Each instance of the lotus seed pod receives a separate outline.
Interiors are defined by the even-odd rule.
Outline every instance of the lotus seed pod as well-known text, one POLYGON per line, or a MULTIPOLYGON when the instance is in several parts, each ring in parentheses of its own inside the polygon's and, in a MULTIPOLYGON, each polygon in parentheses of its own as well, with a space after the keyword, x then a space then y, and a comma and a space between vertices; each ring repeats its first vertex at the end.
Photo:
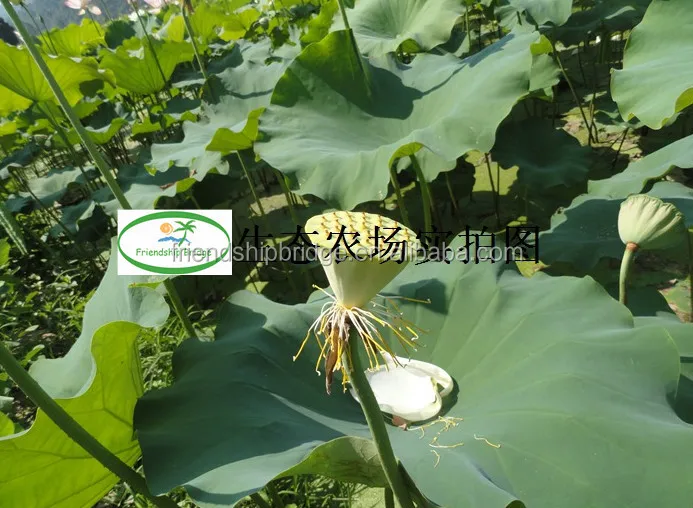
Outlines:
POLYGON ((639 249, 654 250, 670 247, 675 245, 684 238, 685 228, 683 216, 674 205, 664 202, 658 198, 643 194, 629 196, 621 205, 618 221, 619 236, 624 244, 634 243, 639 249))
POLYGON ((311 237, 337 302, 347 308, 362 307, 377 295, 379 291, 398 275, 410 260, 414 259, 421 246, 414 232, 396 221, 374 214, 340 211, 314 216, 306 222, 305 230, 308 234, 315 232, 311 237))

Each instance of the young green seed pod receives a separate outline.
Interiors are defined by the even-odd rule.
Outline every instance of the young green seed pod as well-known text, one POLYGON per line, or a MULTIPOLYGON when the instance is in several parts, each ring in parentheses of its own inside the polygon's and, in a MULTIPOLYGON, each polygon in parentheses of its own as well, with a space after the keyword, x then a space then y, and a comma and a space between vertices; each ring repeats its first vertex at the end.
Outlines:
POLYGON ((317 232, 311 238, 317 248, 318 255, 336 299, 339 304, 347 308, 362 307, 376 296, 378 292, 400 273, 421 247, 415 233, 408 228, 394 220, 374 214, 340 211, 311 217, 306 223, 305 229, 307 233, 317 232))
POLYGON ((629 196, 621 205, 618 221, 619 236, 625 245, 634 244, 633 250, 641 249, 646 250, 656 250, 674 246, 684 239, 685 227, 683 216, 674 205, 664 202, 658 198, 643 194, 629 196))

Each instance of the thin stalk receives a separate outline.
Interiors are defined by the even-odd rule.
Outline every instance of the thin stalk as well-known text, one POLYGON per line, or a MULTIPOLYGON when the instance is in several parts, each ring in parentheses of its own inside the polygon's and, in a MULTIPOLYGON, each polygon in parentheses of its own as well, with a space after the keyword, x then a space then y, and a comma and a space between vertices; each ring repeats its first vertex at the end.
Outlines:
MULTIPOLYGON (((253 197, 260 213, 266 229, 269 230, 269 225, 264 208, 255 189, 253 182, 242 158, 239 152, 236 150, 236 154, 241 165, 244 174, 247 180, 253 197)), ((281 260, 279 261, 295 296, 299 295, 298 289, 296 286, 285 261, 281 260)), ((273 236, 271 240, 273 247, 277 245, 273 236)))
POLYGON ((342 360, 347 367, 349 380, 357 395, 378 452, 382 468, 389 485, 402 508, 415 508, 391 446, 383 416, 371 387, 365 375, 363 363, 354 345, 361 342, 353 331, 347 352, 342 360))
POLYGON ((41 30, 39 25, 34 17, 23 2, 19 4, 27 14, 32 21, 36 30, 37 30, 37 36, 41 34, 41 30))
POLYGON ((403 224, 410 228, 410 222, 408 212, 405 205, 396 173, 394 166, 390 166, 390 179, 394 189, 403 224))
POLYGON ((113 18, 108 8, 107 3, 105 0, 101 0, 101 4, 104 9, 104 11, 106 15, 107 20, 110 22, 114 19, 113 18))
POLYGON ((369 74, 364 64, 353 30, 351 29, 344 4, 344 0, 337 0, 344 25, 349 34, 354 52, 356 57, 365 82, 366 83, 369 96, 371 91, 369 74))
POLYGON ((39 16, 39 20, 43 26, 45 35, 48 41, 49 41, 55 55, 59 55, 58 54, 57 48, 50 34, 50 30, 48 28, 42 16, 39 16))
POLYGON ((690 304, 689 322, 693 322, 693 236, 691 230, 686 232, 687 237, 687 241, 689 260, 689 265, 688 269, 689 275, 689 306, 690 304))
MULTIPOLYGON (((154 505, 160 508, 176 508, 177 504, 167 497, 157 497, 151 493, 144 478, 135 471, 104 446, 65 411, 56 401, 52 399, 28 373, 14 357, 0 340, 0 364, 21 390, 40 409, 70 438, 110 471, 120 478, 136 492, 144 497, 154 505)), ((3 4, 9 0, 2 0, 3 4)))
POLYGON ((500 224, 499 201, 499 188, 496 192, 496 189, 493 178, 490 157, 488 153, 485 154, 485 159, 493 196, 495 213, 497 221, 497 224, 500 228, 500 224))
POLYGON ((47 109, 42 108, 40 104, 36 104, 39 109, 47 118, 62 139, 67 149, 70 153, 73 159, 73 162, 77 165, 85 180, 88 192, 88 196, 91 196, 91 191, 97 189, 96 185, 92 183, 92 181, 85 171, 74 148, 69 140, 68 134, 60 124, 47 109))
MULTIPOLYGON (((50 87, 68 119, 82 141, 109 188, 123 209, 133 209, 116 180, 98 148, 85 129, 64 94, 30 37, 28 32, 13 7, 8 0, 0 0, 0 2, 5 9, 25 41, 27 48, 50 87)), ((192 337, 196 337, 188 315, 176 307, 175 309, 186 330, 193 331, 192 337)), ((171 282, 166 280, 164 284, 173 300, 180 302, 180 298, 171 282)))
POLYGON ((458 206, 457 202, 452 186, 449 176, 448 172, 445 172, 444 175, 446 185, 449 195, 453 209, 453 214, 457 216, 458 210, 458 206))
POLYGON ((282 173, 275 169, 275 175, 282 190, 286 200, 290 215, 294 224, 299 224, 299 220, 294 207, 291 197, 291 192, 282 173))
POLYGON ((164 87, 166 86, 167 80, 164 73, 155 50, 155 48, 150 36, 146 29, 146 27, 139 13, 138 4, 137 6, 136 0, 129 0, 131 5, 134 10, 144 34, 156 65, 162 79, 164 87))
POLYGON ((180 319, 184 327, 190 338, 198 338, 191 321, 183 304, 179 294, 175 287, 172 279, 166 279, 163 283, 169 295, 172 304, 177 315, 180 319))
POLYGON ((195 56, 199 67, 204 79, 211 98, 214 103, 217 99, 212 87, 203 61, 198 47, 192 25, 187 14, 187 9, 184 5, 181 9, 182 15, 186 29, 190 38, 195 56))
POLYGON ((272 508, 270 504, 258 493, 254 493, 249 496, 253 502, 255 502, 256 505, 261 508, 272 508))
POLYGON ((633 264, 638 247, 634 242, 629 242, 626 246, 622 259, 619 277, 619 302, 625 305, 627 302, 627 288, 628 278, 632 264, 633 264))
POLYGON ((410 155, 410 159, 415 171, 422 198, 423 206, 424 223, 425 231, 429 232, 433 231, 432 227, 431 212, 432 204, 429 187, 422 170, 415 155, 410 155))
POLYGON ((624 132, 619 144, 616 154, 612 162, 612 171, 614 170, 621 152, 622 147, 629 131, 629 127, 627 127, 624 132))
POLYGON ((99 23, 96 21, 91 11, 87 8, 87 13, 89 17, 93 23, 99 36, 103 36, 99 23))
POLYGON ((394 499, 394 495, 392 489, 388 487, 385 487, 384 497, 385 507, 386 508, 395 508, 394 499))
POLYGON ((551 45, 554 57, 568 85, 574 100, 579 109, 585 125, 588 130, 589 140, 590 145, 594 142, 592 130, 586 116, 571 79, 570 78, 567 73, 557 50, 554 40, 550 38, 548 38, 551 45))
POLYGON ((284 508, 284 504, 280 497, 278 492, 274 486, 270 481, 265 487, 269 497, 272 502, 273 508, 284 508))

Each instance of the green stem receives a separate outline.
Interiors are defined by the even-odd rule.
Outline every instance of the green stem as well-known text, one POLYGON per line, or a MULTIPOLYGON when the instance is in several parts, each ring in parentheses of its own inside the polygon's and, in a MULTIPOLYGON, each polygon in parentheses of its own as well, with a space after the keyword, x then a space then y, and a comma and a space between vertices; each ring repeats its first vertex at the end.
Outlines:
POLYGON ((284 175, 279 170, 274 169, 278 181, 285 197, 289 209, 290 215, 294 224, 299 224, 298 216, 297 216, 291 197, 291 192, 286 182, 284 175))
MULTIPOLYGON (((236 154, 240 163, 244 174, 250 188, 251 192, 262 218, 265 228, 269 231, 269 225, 265 211, 257 193, 253 182, 242 158, 239 151, 235 151, 236 154)), ((298 289, 284 260, 280 260, 280 263, 295 296, 298 297, 299 295, 298 289)), ((272 236, 271 240, 273 247, 277 246, 275 238, 272 236)))
POLYGON ((249 496, 253 502, 255 502, 256 505, 261 508, 272 508, 270 504, 258 493, 254 493, 249 496))
POLYGON ((426 232, 433 232, 432 226, 431 213, 432 204, 429 187, 419 163, 414 154, 410 155, 410 159, 415 171, 420 189, 423 204, 424 226, 426 232))
POLYGON ((638 247, 635 243, 629 242, 626 246, 622 259, 619 278, 619 302, 625 305, 627 302, 627 288, 628 278, 632 264, 633 264, 638 247))
POLYGON ((399 183, 397 179, 397 175, 394 166, 390 166, 390 179, 394 189, 403 224, 410 228, 410 222, 407 209, 404 202, 399 183))
POLYGON ((689 261, 689 265, 688 269, 689 275, 689 304, 690 306, 689 321, 693 323, 693 232, 688 230, 686 232, 688 249, 689 261))
POLYGON ((130 3, 134 10, 144 34, 156 65, 159 72, 161 76, 164 89, 167 84, 167 80, 164 73, 155 50, 155 48, 141 16, 140 17, 138 6, 135 0, 130 0, 130 3))
POLYGON ((363 363, 355 345, 361 342, 356 333, 352 330, 348 353, 342 360, 347 368, 349 380, 357 395, 378 452, 382 468, 389 485, 401 508, 414 508, 410 495, 400 471, 398 462, 394 455, 385 424, 383 416, 371 387, 365 375, 363 363))
POLYGON ((552 51, 558 65, 568 85, 574 100, 579 109, 585 125, 588 130, 589 142, 590 146, 594 142, 593 133, 590 127, 591 125, 588 121, 586 116, 571 79, 570 78, 567 73, 557 50, 554 40, 548 37, 548 39, 552 47, 552 51))
POLYGON ((494 182, 491 165, 490 157, 488 153, 485 154, 485 159, 493 197, 496 218, 497 220, 497 226, 500 227, 500 223, 499 202, 499 188, 497 193, 496 188, 494 182))
POLYGON ((87 13, 89 17, 94 25, 99 36, 103 36, 99 23, 96 21, 93 15, 89 9, 87 7, 87 13))
POLYGON ((367 87, 369 97, 371 93, 369 74, 364 64, 354 33, 350 26, 345 7, 344 0, 337 0, 345 28, 349 34, 353 50, 367 87))
POLYGON ((206 84, 213 102, 216 102, 217 98, 213 90, 204 64, 199 50, 193 29, 188 16, 186 7, 182 6, 181 11, 185 26, 191 41, 193 49, 197 62, 206 84))
POLYGON ((177 315, 180 319, 183 325, 183 326, 190 338, 197 338, 197 333, 196 333, 178 292, 175 287, 172 279, 166 279, 163 283, 169 295, 172 304, 177 315))
MULTIPOLYGON (((27 49, 45 78, 69 121, 79 136, 111 191, 123 209, 133 209, 116 180, 98 148, 85 129, 37 49, 24 25, 19 18, 9 0, 0 0, 0 1, 25 41, 27 49)), ((194 332, 188 315, 174 305, 175 309, 186 330, 194 332)), ((167 281, 163 283, 172 299, 180 302, 180 298, 177 293, 174 286, 167 281)), ((192 336, 197 337, 193 332, 192 336)))
POLYGON ((384 498, 385 508, 395 508, 394 499, 394 495, 392 489, 388 487, 385 487, 384 498))
MULTIPOLYGON (((144 497, 154 505, 161 508, 174 508, 178 506, 169 497, 157 497, 150 492, 144 478, 131 468, 103 445, 67 413, 56 401, 52 399, 28 373, 14 357, 0 340, 0 364, 21 390, 69 437, 105 467, 125 482, 136 492, 144 497)), ((8 0, 2 0, 3 4, 8 0)), ((3 5, 7 9, 8 5, 3 5)))
POLYGON ((446 185, 449 195, 453 209, 453 215, 457 215, 458 211, 458 207, 457 200, 455 196, 449 176, 449 172, 445 172, 444 175, 446 185))
POLYGON ((284 504, 280 497, 278 492, 274 486, 270 481, 265 487, 269 497, 272 502, 273 508, 284 508, 284 504))
POLYGON ((43 27, 45 32, 44 32, 47 39, 50 43, 55 55, 59 55, 58 54, 57 48, 53 40, 49 30, 42 16, 39 16, 39 19, 43 27))

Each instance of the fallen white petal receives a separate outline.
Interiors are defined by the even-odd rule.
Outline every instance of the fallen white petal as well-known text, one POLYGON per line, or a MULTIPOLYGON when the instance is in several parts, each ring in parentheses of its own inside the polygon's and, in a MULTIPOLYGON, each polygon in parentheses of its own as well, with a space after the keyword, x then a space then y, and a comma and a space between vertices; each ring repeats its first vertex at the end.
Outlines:
MULTIPOLYGON (((381 410, 411 422, 423 421, 435 417, 440 411, 442 407, 442 398, 451 392, 453 385, 453 380, 444 370, 437 366, 429 363, 400 357, 396 357, 398 364, 388 353, 382 353, 386 364, 382 365, 376 369, 364 371, 381 410)), ((359 400, 352 386, 350 391, 355 400, 359 400)))

